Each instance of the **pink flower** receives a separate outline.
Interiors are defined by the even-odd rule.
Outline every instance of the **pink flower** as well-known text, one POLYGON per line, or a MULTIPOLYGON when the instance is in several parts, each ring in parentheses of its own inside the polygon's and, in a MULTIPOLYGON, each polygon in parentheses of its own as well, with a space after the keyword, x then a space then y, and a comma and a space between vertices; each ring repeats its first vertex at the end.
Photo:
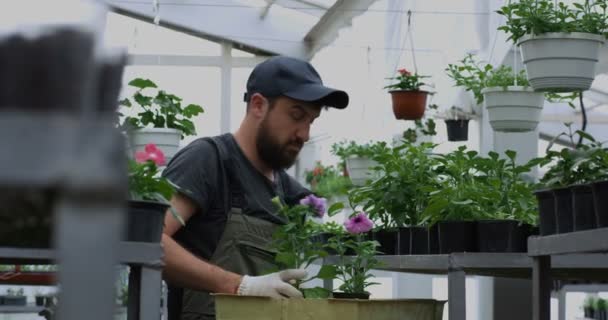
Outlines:
POLYGON ((407 70, 403 68, 404 69, 399 69, 398 71, 401 75, 406 76, 411 76, 411 72, 410 72, 407 70))
POLYGON ((316 197, 315 195, 311 194, 300 200, 300 204, 303 205, 309 206, 314 210, 318 217, 323 217, 327 209, 327 200, 324 198, 316 197))
POLYGON ((158 166, 163 166, 166 162, 164 154, 161 150, 157 148, 155 144, 146 144, 144 151, 139 151, 135 153, 135 158, 137 163, 143 163, 147 161, 152 161, 158 166))
POLYGON ((354 234, 365 233, 369 231, 373 228, 374 224, 367 216, 365 212, 360 212, 355 216, 350 218, 343 223, 349 233, 354 234))

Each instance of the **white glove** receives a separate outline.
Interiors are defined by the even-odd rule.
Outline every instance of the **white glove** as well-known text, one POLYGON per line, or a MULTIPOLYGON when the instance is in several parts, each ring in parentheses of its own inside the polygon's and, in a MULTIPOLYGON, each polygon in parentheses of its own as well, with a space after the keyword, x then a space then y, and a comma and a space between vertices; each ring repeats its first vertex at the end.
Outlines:
POLYGON ((303 294, 289 283, 291 280, 301 280, 307 277, 307 271, 302 269, 290 269, 279 272, 263 276, 254 277, 245 275, 242 279, 237 291, 237 295, 256 296, 266 296, 274 298, 282 298, 286 297, 295 298, 301 298, 303 294))

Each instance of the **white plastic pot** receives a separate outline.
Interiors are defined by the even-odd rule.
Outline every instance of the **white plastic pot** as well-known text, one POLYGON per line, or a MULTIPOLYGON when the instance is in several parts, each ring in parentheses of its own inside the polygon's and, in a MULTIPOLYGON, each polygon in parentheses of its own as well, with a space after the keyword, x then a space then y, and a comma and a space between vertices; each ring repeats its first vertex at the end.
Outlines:
POLYGON ((599 51, 605 40, 604 36, 587 33, 547 33, 539 35, 527 35, 521 38, 518 43, 521 49, 522 58, 527 72, 528 78, 533 89, 539 91, 569 92, 589 89, 595 77, 597 63, 599 59, 599 51))
POLYGON ((346 159, 346 165, 349 176, 353 185, 357 186, 361 186, 365 185, 366 181, 373 179, 373 170, 370 169, 378 164, 377 162, 371 159, 363 157, 350 157, 346 159))
POLYGON ((519 86, 511 86, 506 88, 498 87, 486 88, 481 92, 484 96, 484 102, 488 112, 489 121, 494 131, 505 132, 522 132, 535 130, 540 120, 542 110, 544 102, 544 94, 540 92, 534 92, 531 88, 527 88, 519 86))
POLYGON ((142 128, 130 132, 131 155, 133 156, 137 151, 142 151, 145 149, 145 145, 150 144, 155 144, 164 153, 167 164, 178 150, 181 139, 181 131, 176 129, 164 128, 142 128))

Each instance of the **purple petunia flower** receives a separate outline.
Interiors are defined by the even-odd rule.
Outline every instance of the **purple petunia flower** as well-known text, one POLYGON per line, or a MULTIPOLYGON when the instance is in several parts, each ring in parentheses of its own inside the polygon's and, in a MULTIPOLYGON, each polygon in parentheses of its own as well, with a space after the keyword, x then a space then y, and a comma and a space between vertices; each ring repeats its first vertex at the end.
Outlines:
POLYGON ((360 212, 355 216, 350 218, 343 223, 349 233, 356 234, 365 233, 369 231, 373 228, 374 224, 367 216, 365 212, 360 212))
POLYGON ((327 209, 327 200, 324 198, 319 198, 312 194, 311 194, 300 200, 300 204, 303 205, 309 206, 314 209, 318 217, 323 217, 327 209))

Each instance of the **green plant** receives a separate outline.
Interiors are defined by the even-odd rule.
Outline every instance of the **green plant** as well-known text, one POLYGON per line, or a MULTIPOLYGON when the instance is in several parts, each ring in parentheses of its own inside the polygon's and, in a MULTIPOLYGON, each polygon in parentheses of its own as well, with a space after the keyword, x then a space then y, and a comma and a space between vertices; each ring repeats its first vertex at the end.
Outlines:
MULTIPOLYGON (((137 129, 149 126, 156 128, 170 128, 182 131, 182 137, 187 136, 196 135, 196 131, 193 123, 190 119, 205 111, 200 105, 192 104, 182 107, 182 99, 163 90, 157 90, 156 95, 145 95, 143 90, 150 89, 157 89, 157 85, 149 79, 137 78, 129 82, 129 85, 138 89, 133 96, 133 101, 139 106, 137 117, 126 116, 121 125, 122 128, 137 129)), ((134 106, 130 99, 126 98, 120 101, 120 105, 129 108, 134 106)))
POLYGON ((596 302, 596 298, 593 296, 588 295, 585 299, 584 302, 583 307, 586 309, 594 309, 595 307, 596 302))
MULTIPOLYGON (((326 200, 312 195, 310 195, 301 200, 300 204, 293 206, 283 205, 278 197, 271 199, 278 209, 278 215, 282 217, 287 222, 278 228, 273 235, 272 247, 277 250, 277 254, 275 260, 279 268, 289 268, 293 269, 306 268, 312 264, 315 260, 326 257, 328 254, 324 249, 323 244, 316 240, 323 231, 320 225, 311 220, 311 218, 324 216, 326 209, 326 200)), ((302 288, 301 285, 315 279, 333 279, 336 275, 335 267, 328 265, 323 265, 317 275, 304 280, 298 280, 293 286, 302 291, 306 298, 310 298, 329 297, 329 292, 320 287, 311 288, 302 288)), ((332 206, 329 210, 330 213, 341 209, 341 204, 332 206)))
POLYGON ((332 232, 332 236, 328 241, 325 248, 335 251, 339 258, 338 263, 335 267, 336 271, 336 278, 344 282, 338 289, 346 293, 366 293, 368 287, 377 283, 369 281, 374 277, 369 271, 381 265, 375 257, 378 253, 377 248, 379 244, 376 241, 364 240, 364 234, 372 229, 373 223, 367 217, 364 212, 356 214, 348 219, 345 223, 343 227, 336 224, 331 224, 324 229, 332 232), (346 256, 347 250, 353 251, 354 256, 346 256))
POLYGON ((456 85, 464 88, 468 91, 472 92, 478 104, 483 103, 484 98, 481 92, 484 88, 493 87, 500 87, 504 88, 515 85, 517 79, 517 85, 526 87, 530 85, 524 70, 515 75, 511 67, 502 65, 495 69, 491 64, 483 64, 477 60, 473 54, 468 54, 457 64, 449 64, 446 69, 447 75, 455 81, 456 85))
POLYGON ((607 12, 608 2, 605 0, 587 0, 569 5, 560 2, 556 4, 551 0, 522 0, 510 2, 496 12, 506 17, 506 24, 498 29, 510 34, 510 39, 516 42, 526 34, 532 34, 537 35, 552 32, 581 32, 608 36, 608 16, 607 12))
MULTIPOLYGON (((430 117, 428 117, 424 120, 414 120, 415 128, 410 128, 404 131, 402 138, 407 141, 411 143, 415 143, 418 139, 418 133, 427 136, 433 136, 437 134, 436 129, 436 125, 435 121, 430 117)), ((431 112, 427 113, 427 116, 429 116, 432 112, 437 110, 438 106, 435 104, 431 104, 427 107, 431 112)))
POLYGON ((306 170, 305 173, 307 183, 311 185, 312 191, 318 196, 323 197, 328 199, 333 197, 347 194, 352 187, 352 184, 349 178, 343 175, 344 170, 341 168, 333 166, 324 166, 318 161, 316 165, 311 171, 306 170))
POLYGON ((536 184, 525 179, 524 175, 529 173, 533 167, 537 166, 543 160, 535 159, 524 165, 516 165, 516 152, 507 150, 503 159, 496 152, 490 152, 487 157, 482 157, 475 151, 467 151, 465 147, 461 147, 454 152, 440 156, 437 161, 441 164, 436 168, 441 186, 432 191, 425 215, 428 215, 432 223, 445 220, 509 219, 513 219, 530 224, 536 224, 537 214, 537 204, 532 192, 536 189, 536 184))
MULTIPOLYGON (((129 173, 128 177, 129 189, 129 196, 130 200, 143 200, 154 201, 169 204, 169 200, 173 194, 175 190, 174 186, 165 178, 161 177, 158 166, 164 165, 165 161, 164 155, 161 150, 157 148, 154 144, 147 144, 144 151, 136 152, 135 156, 135 160, 129 160, 129 173)), ((186 223, 171 205, 169 209, 173 216, 183 225, 186 223)))
POLYGON ((397 81, 396 83, 389 85, 385 86, 384 89, 396 90, 415 91, 419 91, 420 87, 426 84, 420 80, 424 78, 429 78, 429 76, 423 76, 416 73, 413 74, 409 71, 405 69, 399 69, 397 73, 399 74, 395 77, 386 78, 388 79, 397 81))
POLYGON ((332 145, 332 153, 337 156, 344 160, 350 157, 360 157, 373 158, 377 154, 383 152, 389 148, 385 142, 371 142, 363 144, 359 144, 354 141, 341 141, 343 142, 336 143, 332 145))
POLYGON ((571 124, 566 124, 568 132, 564 132, 554 138, 547 148, 546 154, 540 166, 551 165, 549 169, 544 175, 540 182, 547 187, 563 187, 583 183, 587 183, 599 180, 608 179, 608 153, 601 142, 596 141, 592 135, 580 130, 573 131, 571 124), (566 136, 575 147, 574 149, 564 148, 560 151, 554 151, 550 149, 561 136, 566 136), (575 136, 579 136, 581 143, 576 143, 575 142, 575 136), (582 143, 586 140, 589 143, 582 143))
POLYGON ((422 214, 427 206, 430 192, 437 188, 437 176, 434 169, 438 164, 435 158, 431 153, 435 145, 428 143, 423 143, 417 146, 405 141, 402 145, 376 155, 375 159, 378 163, 376 170, 383 172, 382 176, 366 186, 352 190, 349 195, 350 206, 361 205, 371 218, 379 221, 387 228, 396 227, 423 225, 428 218, 422 214))
POLYGON ((598 311, 603 311, 608 310, 608 303, 605 299, 599 298, 598 297, 595 301, 595 310, 598 311))

